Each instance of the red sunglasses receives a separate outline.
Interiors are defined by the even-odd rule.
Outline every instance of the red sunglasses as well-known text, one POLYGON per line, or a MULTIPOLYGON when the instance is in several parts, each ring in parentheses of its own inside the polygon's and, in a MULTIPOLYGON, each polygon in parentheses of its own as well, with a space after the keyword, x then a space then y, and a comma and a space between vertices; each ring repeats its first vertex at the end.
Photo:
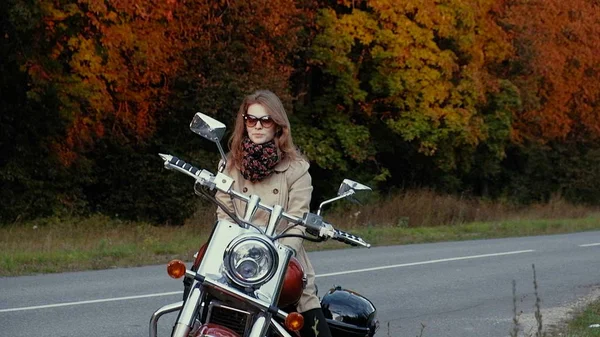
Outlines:
POLYGON ((255 116, 246 114, 243 115, 246 127, 255 127, 259 120, 263 128, 269 128, 273 126, 275 123, 273 119, 269 116, 263 116, 259 118, 255 116))

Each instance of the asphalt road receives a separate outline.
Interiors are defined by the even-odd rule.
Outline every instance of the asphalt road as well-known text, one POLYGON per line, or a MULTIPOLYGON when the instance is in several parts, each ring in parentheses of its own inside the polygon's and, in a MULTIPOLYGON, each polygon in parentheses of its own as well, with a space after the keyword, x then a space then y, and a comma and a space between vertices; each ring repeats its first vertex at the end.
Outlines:
MULTIPOLYGON (((530 334, 536 323, 533 317, 535 302, 532 265, 535 265, 543 321, 546 326, 563 316, 574 303, 597 292, 600 284, 600 231, 576 234, 398 246, 316 252, 309 254, 318 275, 317 284, 322 293, 335 284, 357 291, 371 300, 377 308, 381 326, 376 336, 418 336, 423 326, 422 336, 508 336, 513 324, 513 305, 512 282, 516 282, 516 302, 520 320, 530 334)), ((149 318, 154 311, 163 305, 180 300, 181 281, 169 279, 163 265, 146 267, 6 278, 0 278, 0 337, 60 336, 71 337, 94 336, 147 336, 149 318)), ((159 332, 166 337, 175 318, 173 313, 159 325, 159 332)))

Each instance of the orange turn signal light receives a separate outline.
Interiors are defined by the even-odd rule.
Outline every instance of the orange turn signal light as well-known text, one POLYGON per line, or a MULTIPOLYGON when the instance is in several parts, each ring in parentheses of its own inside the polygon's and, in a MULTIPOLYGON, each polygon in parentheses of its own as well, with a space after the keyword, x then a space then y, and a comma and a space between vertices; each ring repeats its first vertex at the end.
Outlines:
POLYGON ((304 323, 304 319, 302 315, 297 312, 293 312, 288 314, 286 319, 285 320, 285 327, 290 330, 294 331, 298 331, 303 328, 304 323))
POLYGON ((167 271, 170 277, 176 279, 180 278, 184 276, 186 272, 186 267, 184 262, 180 260, 176 259, 171 261, 170 261, 167 266, 167 271))

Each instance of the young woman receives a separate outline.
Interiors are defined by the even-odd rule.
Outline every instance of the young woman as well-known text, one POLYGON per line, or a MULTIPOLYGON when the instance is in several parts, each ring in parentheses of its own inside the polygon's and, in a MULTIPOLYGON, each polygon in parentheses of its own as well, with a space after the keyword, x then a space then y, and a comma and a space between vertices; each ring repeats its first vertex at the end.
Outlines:
MULTIPOLYGON (((261 202, 271 205, 277 204, 283 207, 286 213, 299 217, 308 212, 312 191, 311 177, 308 172, 309 164, 299 153, 293 143, 289 121, 282 103, 274 93, 266 90, 258 90, 244 99, 239 109, 232 136, 229 145, 230 149, 227 166, 224 172, 235 180, 233 188, 247 195, 256 194, 261 198, 261 202)), ((297 306, 297 310, 302 313, 305 319, 304 328, 300 331, 303 337, 313 336, 330 337, 331 333, 320 306, 320 301, 316 295, 315 272, 309 260, 301 238, 285 238, 279 241, 293 249, 307 276, 307 285, 297 306)), ((227 194, 219 192, 215 196, 242 218, 245 205, 239 200, 232 201, 227 194)), ((254 219, 258 225, 266 225, 268 221, 268 212, 258 209, 254 219)), ((298 225, 287 232, 291 234, 304 234, 304 228, 298 225)), ((226 214, 218 207, 217 214, 218 219, 229 219, 226 214)))

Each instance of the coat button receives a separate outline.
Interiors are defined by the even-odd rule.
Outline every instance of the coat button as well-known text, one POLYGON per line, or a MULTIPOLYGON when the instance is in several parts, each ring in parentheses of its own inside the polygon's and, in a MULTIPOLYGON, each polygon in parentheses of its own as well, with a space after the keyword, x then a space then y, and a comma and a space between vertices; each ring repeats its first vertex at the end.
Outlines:
POLYGON ((248 188, 246 187, 243 188, 243 193, 246 193, 248 190, 248 188))
POLYGON ((274 189, 273 192, 274 194, 278 194, 279 190, 278 192, 278 189, 274 189))

